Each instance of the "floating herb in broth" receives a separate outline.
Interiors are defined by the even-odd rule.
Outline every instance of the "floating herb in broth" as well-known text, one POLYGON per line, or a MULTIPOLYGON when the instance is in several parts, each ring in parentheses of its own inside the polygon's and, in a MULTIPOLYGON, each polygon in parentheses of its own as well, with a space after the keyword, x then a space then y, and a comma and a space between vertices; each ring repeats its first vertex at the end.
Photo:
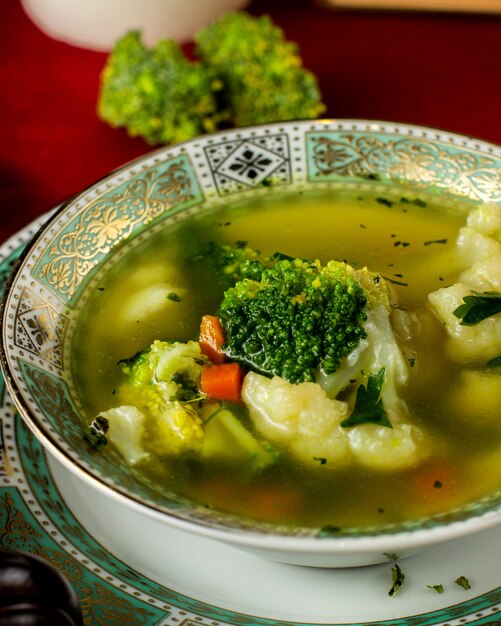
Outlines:
MULTIPOLYGON (((201 316, 217 315, 229 280, 202 254, 210 243, 260 250, 259 260, 280 252, 283 259, 319 259, 322 267, 332 260, 348 263, 357 273, 365 266, 390 289, 392 305, 391 319, 396 341, 407 366, 407 381, 398 388, 398 399, 406 409, 402 421, 398 416, 398 402, 385 420, 380 398, 371 398, 380 423, 359 425, 360 417, 339 425, 339 463, 333 450, 315 449, 308 437, 288 441, 266 436, 251 402, 201 401, 195 369, 174 378, 187 399, 182 420, 192 418, 203 445, 178 451, 161 448, 163 432, 158 424, 151 429, 147 420, 134 445, 139 448, 131 470, 158 484, 160 489, 173 491, 221 511, 267 521, 306 526, 346 528, 379 525, 438 513, 483 496, 499 487, 501 437, 499 395, 501 373, 498 367, 483 367, 500 353, 474 355, 466 362, 455 358, 440 307, 428 301, 428 295, 454 285, 463 270, 456 246, 459 229, 465 225, 466 210, 441 208, 440 204, 403 194, 385 197, 326 191, 281 195, 273 191, 263 196, 236 203, 178 221, 134 248, 100 277, 99 286, 90 296, 80 317, 72 348, 73 375, 90 421, 117 408, 117 397, 132 398, 123 378, 149 364, 131 360, 127 374, 121 361, 141 352, 146 360, 166 345, 159 342, 145 357, 143 352, 153 341, 182 343, 196 367, 203 369, 206 356, 196 357, 201 316), (362 434, 374 427, 397 451, 402 446, 402 458, 385 467, 385 455, 372 459, 362 434), (407 453, 402 443, 412 429, 414 439, 407 453), (467 409, 456 398, 463 398, 468 395, 467 409)), ((386 371, 356 373, 363 385, 350 379, 333 401, 322 396, 320 402, 338 402, 350 412, 368 385, 373 396, 393 373, 386 371)), ((252 394, 251 381, 272 397, 284 390, 265 387, 271 379, 256 372, 243 384, 248 396, 252 394)), ((297 395, 303 386, 284 387, 297 395)))

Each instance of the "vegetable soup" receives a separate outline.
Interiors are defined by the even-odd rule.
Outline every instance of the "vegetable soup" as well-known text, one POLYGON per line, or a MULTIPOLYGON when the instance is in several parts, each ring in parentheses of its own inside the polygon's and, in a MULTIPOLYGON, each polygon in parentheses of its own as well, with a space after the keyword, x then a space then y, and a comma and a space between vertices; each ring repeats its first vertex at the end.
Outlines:
POLYGON ((177 218, 142 243, 137 240, 98 276, 79 316, 72 346, 72 369, 78 393, 88 418, 89 437, 102 454, 114 454, 146 481, 214 509, 239 516, 287 525, 322 528, 327 532, 387 524, 441 513, 491 493, 501 484, 501 242, 501 208, 490 203, 468 211, 463 206, 440 206, 439 196, 427 201, 405 192, 383 196, 328 190, 280 194, 272 190, 264 195, 177 218))

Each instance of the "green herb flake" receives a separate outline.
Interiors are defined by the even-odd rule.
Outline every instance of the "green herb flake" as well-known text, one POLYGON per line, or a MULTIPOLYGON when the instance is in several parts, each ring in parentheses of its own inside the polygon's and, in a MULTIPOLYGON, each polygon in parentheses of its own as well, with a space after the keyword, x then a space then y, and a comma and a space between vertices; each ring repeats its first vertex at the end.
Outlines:
POLYGON ((459 576, 454 582, 459 586, 466 590, 472 589, 471 588, 471 586, 468 580, 465 576, 459 576))
POLYGON ((320 529, 317 534, 318 539, 319 538, 328 538, 333 537, 338 535, 341 530, 342 529, 338 526, 331 524, 327 524, 320 529))
POLYGON ((355 405, 353 411, 350 416, 341 422, 341 426, 346 428, 366 423, 373 423, 391 428, 392 425, 384 409, 380 395, 385 376, 385 368, 381 368, 377 374, 369 374, 366 388, 361 384, 357 390, 355 405))
POLYGON ((399 560, 400 556, 397 554, 396 553, 384 552, 383 555, 385 556, 391 561, 395 562, 399 560))
POLYGON ((403 286, 408 286, 408 284, 407 282, 395 280, 387 276, 383 276, 384 279, 389 282, 396 285, 403 286))
POLYGON ((96 447, 108 444, 106 434, 109 429, 109 423, 108 419, 101 416, 98 416, 92 421, 84 435, 84 437, 92 447, 96 447))
POLYGON ((320 465, 325 465, 327 463, 327 459, 323 457, 313 457, 314 462, 315 461, 318 461, 320 465))
POLYGON ((445 244, 449 241, 445 238, 443 239, 431 240, 425 241, 423 245, 426 246, 432 245, 435 244, 445 244))
POLYGON ((433 485, 434 488, 438 489, 442 488, 443 484, 440 480, 435 480, 434 484, 433 485))
POLYGON ((472 326, 500 312, 501 312, 501 293, 494 291, 489 291, 481 293, 471 290, 473 295, 463 296, 463 303, 452 312, 460 321, 460 325, 467 326, 472 326))
POLYGON ((368 228, 365 226, 367 225, 361 224, 358 226, 363 229, 364 229, 368 228))
POLYGON ((421 208, 425 208, 427 205, 428 204, 424 201, 418 198, 416 198, 412 200, 412 203, 416 206, 420 207, 421 208))
POLYGON ((494 368, 501 367, 501 355, 498 356, 493 358, 488 361, 487 360, 486 367, 489 368, 494 368))
POLYGON ((173 292, 171 292, 166 296, 168 300, 170 300, 174 302, 181 302, 182 300, 182 298, 177 294, 173 292))
POLYGON ((392 597, 393 597, 399 592, 403 585, 405 580, 405 575, 397 563, 395 563, 392 568, 391 573, 392 571, 392 586, 387 594, 392 597))
POLYGON ((438 593, 441 594, 444 592, 444 588, 442 584, 436 584, 434 585, 427 585, 427 588, 432 589, 438 593))
POLYGON ((103 287, 97 287, 97 290, 101 292, 104 292, 105 290, 105 288, 103 287))
POLYGON ((388 207, 392 207, 393 206, 393 202, 390 200, 386 198, 382 197, 377 197, 376 200, 378 203, 388 207))
POLYGON ((408 363, 411 368, 415 367, 416 359, 415 357, 411 357, 409 358, 408 359, 408 363))

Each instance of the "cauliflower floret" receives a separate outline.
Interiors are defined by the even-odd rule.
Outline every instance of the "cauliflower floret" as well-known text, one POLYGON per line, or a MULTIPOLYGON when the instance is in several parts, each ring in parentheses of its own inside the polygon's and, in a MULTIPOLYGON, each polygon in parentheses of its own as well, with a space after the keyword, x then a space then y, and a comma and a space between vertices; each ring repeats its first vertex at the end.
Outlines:
POLYGON ((501 254, 501 244, 491 237, 484 234, 468 226, 460 229, 456 244, 457 248, 458 256, 461 262, 462 268, 469 268, 475 263, 480 262, 492 256, 501 254))
POLYGON ((460 229, 456 244, 458 256, 461 260, 463 269, 456 284, 433 292, 428 297, 430 303, 444 324, 449 336, 448 348, 453 359, 461 363, 484 362, 498 355, 501 351, 501 315, 497 314, 489 317, 472 326, 461 324, 461 320, 454 315, 454 311, 463 304, 463 297, 472 295, 471 291, 501 291, 501 207, 491 202, 481 206, 470 213, 467 219, 467 226, 460 229))
POLYGON ((270 378, 251 372, 245 376, 242 391, 242 397, 249 410, 252 419, 256 428, 263 436, 271 441, 284 444, 300 459, 312 465, 318 465, 318 458, 324 458, 338 466, 349 462, 351 458, 346 431, 339 425, 348 413, 348 406, 344 402, 329 399, 318 384, 309 382, 292 384, 279 377, 270 378))
POLYGON ((157 454, 178 454, 188 450, 201 450, 203 443, 204 431, 202 421, 195 410, 189 405, 176 402, 165 403, 162 413, 152 416, 151 425, 151 433, 148 437, 147 445, 150 450, 157 454))
POLYGON ((470 212, 467 218, 467 226, 460 229, 457 241, 457 248, 463 268, 467 268, 476 263, 481 262, 493 256, 501 255, 501 207, 494 203, 487 203, 470 212))
POLYGON ((181 300, 185 295, 187 291, 183 288, 176 287, 164 282, 148 285, 136 290, 126 299, 121 309, 119 321, 129 325, 139 320, 146 320, 167 312, 169 308, 176 306, 176 302, 173 298, 172 294, 181 300))
POLYGON ((158 382, 169 383, 175 378, 181 375, 184 379, 192 385, 196 386, 200 379, 203 364, 206 359, 201 350, 200 344, 194 341, 170 343, 157 340, 153 342, 149 355, 150 367, 152 368, 154 379, 158 382))
POLYGON ((476 263, 470 268, 463 271, 459 277, 459 282, 463 283, 478 291, 501 291, 501 254, 496 254, 476 263))
POLYGON ((402 421, 393 424, 393 428, 371 424, 364 424, 347 428, 342 428, 341 423, 348 415, 348 406, 345 402, 329 399, 323 389, 315 383, 292 384, 278 377, 270 379, 251 372, 245 376, 242 392, 242 397, 248 408, 256 429, 269 440, 287 446, 292 454, 305 463, 318 466, 319 459, 325 459, 325 466, 337 468, 352 462, 381 471, 393 471, 414 465, 426 456, 426 446, 421 445, 424 436, 419 428, 402 421))
MULTIPOLYGON (((143 418, 135 423, 143 429, 135 441, 140 442, 146 452, 157 454, 176 454, 186 450, 201 450, 203 436, 203 424, 196 411, 188 402, 199 395, 198 388, 202 367, 205 360, 198 342, 192 341, 185 343, 176 342, 172 343, 156 340, 145 350, 125 364, 123 369, 127 377, 117 390, 116 397, 119 404, 113 411, 121 412, 125 408, 136 407, 138 412, 143 418)), ((131 421, 131 430, 134 425, 131 421)))
POLYGON ((501 207, 492 202, 490 203, 485 203, 478 208, 470 212, 467 219, 467 226, 470 227, 479 232, 490 236, 497 241, 501 241, 501 207))
POLYGON ((501 353, 501 313, 485 319, 473 326, 465 326, 460 324, 460 319, 454 315, 454 311, 463 303, 463 298, 471 294, 470 287, 462 283, 457 283, 449 287, 443 288, 429 294, 429 301, 443 322, 449 335, 448 348, 453 359, 462 363, 468 363, 479 361, 483 362, 495 357, 501 353))
POLYGON ((385 306, 378 305, 368 311, 364 328, 367 334, 366 339, 360 341, 358 345, 343 361, 338 369, 332 374, 326 375, 319 372, 317 380, 329 397, 336 397, 352 379, 358 379, 362 370, 366 373, 377 373, 381 368, 385 368, 385 380, 382 390, 383 403, 386 409, 394 415, 407 413, 406 405, 398 396, 397 387, 404 384, 408 378, 408 364, 397 341, 391 325, 388 312, 385 306))
POLYGON ((348 430, 348 435, 351 451, 357 463, 363 466, 378 470, 389 471, 401 469, 411 466, 421 461, 426 455, 426 446, 422 446, 423 434, 419 427, 406 423, 399 423, 390 428, 373 424, 364 424, 348 430))
POLYGON ((108 425, 108 429, 105 434, 109 440, 123 456, 130 465, 135 465, 140 461, 146 459, 149 455, 145 450, 142 443, 145 427, 145 415, 138 409, 134 406, 123 405, 103 412, 98 417, 107 419, 108 425))

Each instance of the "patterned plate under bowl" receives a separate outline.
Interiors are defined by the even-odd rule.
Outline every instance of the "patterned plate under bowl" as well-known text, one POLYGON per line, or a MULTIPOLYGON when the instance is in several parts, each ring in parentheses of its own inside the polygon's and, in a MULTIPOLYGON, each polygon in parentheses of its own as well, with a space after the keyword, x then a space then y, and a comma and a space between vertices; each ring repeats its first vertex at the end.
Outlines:
POLYGON ((114 172, 64 205, 45 225, 25 251, 4 295, 2 329, 2 363, 8 388, 25 421, 56 461, 92 489, 115 499, 125 508, 156 521, 158 527, 176 527, 217 539, 278 560, 300 564, 342 566, 381 562, 385 550, 410 554, 426 546, 491 527, 501 521, 500 492, 435 517, 368 529, 348 529, 335 538, 319 539, 314 529, 281 527, 244 520, 208 510, 169 493, 160 496, 157 489, 138 479, 111 455, 97 454, 85 442, 83 410, 69 373, 70 348, 76 320, 103 264, 113 262, 140 242, 181 219, 237 199, 282 191, 337 188, 383 193, 402 187, 425 196, 440 191, 444 204, 501 202, 499 179, 501 152, 495 145, 432 129, 380 122, 324 120, 265 125, 219 133, 156 151, 114 172))

